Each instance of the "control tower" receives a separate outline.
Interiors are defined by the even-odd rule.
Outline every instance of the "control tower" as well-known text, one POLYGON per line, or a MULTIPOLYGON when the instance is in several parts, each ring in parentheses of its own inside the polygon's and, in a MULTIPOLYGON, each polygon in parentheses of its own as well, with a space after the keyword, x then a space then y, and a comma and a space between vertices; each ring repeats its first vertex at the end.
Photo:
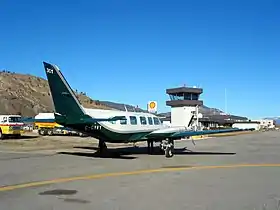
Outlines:
POLYGON ((169 101, 166 101, 166 105, 171 107, 171 125, 174 126, 184 126, 189 127, 194 117, 198 118, 198 107, 202 105, 203 105, 203 101, 199 100, 200 94, 204 93, 203 92, 203 89, 194 87, 178 87, 180 88, 176 88, 166 89, 166 93, 169 95, 170 99, 169 101))

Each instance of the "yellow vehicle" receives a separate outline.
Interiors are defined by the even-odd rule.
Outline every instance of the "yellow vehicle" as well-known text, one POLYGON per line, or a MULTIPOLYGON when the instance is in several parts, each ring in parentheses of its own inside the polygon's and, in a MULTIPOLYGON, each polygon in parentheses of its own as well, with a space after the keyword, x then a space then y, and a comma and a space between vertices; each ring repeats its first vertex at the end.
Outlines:
POLYGON ((0 139, 4 139, 5 136, 15 136, 20 137, 23 132, 24 132, 23 128, 24 124, 21 119, 22 119, 20 115, 0 115, 0 139))
POLYGON ((39 113, 39 114, 35 116, 34 128, 38 130, 39 135, 53 135, 56 128, 58 128, 62 127, 62 126, 56 123, 54 119, 54 114, 52 113, 39 113))
POLYGON ((77 134, 82 137, 85 136, 85 135, 81 133, 77 133, 77 132, 71 129, 65 127, 55 122, 55 120, 54 113, 38 113, 34 118, 34 128, 39 131, 38 132, 39 135, 50 135, 48 136, 55 135, 77 135, 77 134))

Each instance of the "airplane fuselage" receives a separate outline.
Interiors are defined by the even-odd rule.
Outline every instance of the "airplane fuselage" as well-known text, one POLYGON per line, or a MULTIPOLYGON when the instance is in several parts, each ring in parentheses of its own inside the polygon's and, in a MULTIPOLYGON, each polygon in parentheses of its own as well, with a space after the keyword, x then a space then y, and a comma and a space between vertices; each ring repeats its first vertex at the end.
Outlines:
POLYGON ((161 120, 157 116, 150 113, 136 112, 121 111, 115 110, 91 109, 86 108, 82 107, 85 113, 90 116, 94 119, 99 118, 108 118, 116 116, 124 116, 127 120, 107 121, 90 123, 70 124, 66 124, 60 123, 65 126, 70 127, 81 132, 87 133, 89 135, 96 138, 101 139, 107 142, 115 143, 132 142, 142 140, 146 142, 147 138, 143 138, 148 134, 149 134, 151 140, 154 133, 158 136, 157 132, 159 129, 164 139, 164 131, 165 129, 167 134, 170 133, 170 129, 174 132, 175 131, 179 131, 186 128, 178 127, 174 128, 169 128, 167 125, 162 124, 161 120))

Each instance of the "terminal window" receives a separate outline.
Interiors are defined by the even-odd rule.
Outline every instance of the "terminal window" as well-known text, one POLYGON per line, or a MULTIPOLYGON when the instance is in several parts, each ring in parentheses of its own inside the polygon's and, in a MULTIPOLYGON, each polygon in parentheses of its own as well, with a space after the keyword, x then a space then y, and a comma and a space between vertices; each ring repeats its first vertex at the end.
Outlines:
POLYGON ((199 96, 199 94, 195 93, 179 93, 181 94, 170 95, 170 99, 173 100, 198 100, 199 96))
POLYGON ((191 93, 185 93, 184 96, 184 100, 191 100, 192 96, 191 97, 191 93))
POLYGON ((194 93, 185 93, 184 96, 184 100, 198 100, 199 97, 198 94, 194 93))
POLYGON ((184 96, 183 95, 179 95, 178 94, 174 95, 170 95, 170 99, 173 100, 184 100, 184 96))
POLYGON ((198 100, 199 96, 198 98, 198 94, 192 94, 191 96, 191 100, 198 100))

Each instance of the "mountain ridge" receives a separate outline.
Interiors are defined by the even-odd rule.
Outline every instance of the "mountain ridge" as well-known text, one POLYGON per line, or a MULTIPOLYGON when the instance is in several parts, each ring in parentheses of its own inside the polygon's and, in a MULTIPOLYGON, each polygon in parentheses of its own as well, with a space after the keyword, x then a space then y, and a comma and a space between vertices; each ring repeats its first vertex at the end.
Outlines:
MULTIPOLYGON (((36 76, 29 74, 24 74, 18 73, 2 70, 0 73, 0 114, 20 114, 27 117, 33 117, 40 112, 53 112, 54 108, 52 100, 48 83, 46 79, 36 76)), ((87 96, 86 92, 81 92, 74 88, 77 98, 84 107, 89 108, 93 108, 115 110, 121 110, 125 111, 126 109, 129 111, 143 112, 147 112, 147 110, 140 108, 127 104, 118 103, 107 100, 105 101, 95 100, 87 96)), ((198 109, 204 115, 219 115, 223 113, 222 111, 216 108, 212 108, 205 106, 203 106, 198 109)), ((164 116, 170 114, 170 112, 165 113, 159 113, 158 115, 164 116)))

